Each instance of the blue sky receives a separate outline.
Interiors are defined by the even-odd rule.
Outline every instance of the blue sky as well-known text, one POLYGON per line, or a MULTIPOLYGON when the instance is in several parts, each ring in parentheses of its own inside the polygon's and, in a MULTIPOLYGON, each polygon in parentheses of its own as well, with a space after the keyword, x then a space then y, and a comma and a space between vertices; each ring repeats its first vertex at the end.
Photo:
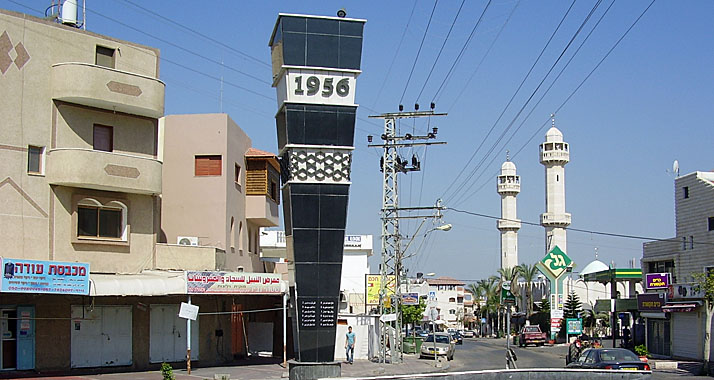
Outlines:
MULTIPOLYGON (((210 2, 117 0, 107 1, 87 0, 87 30, 162 49, 161 78, 166 84, 166 114, 220 112, 221 83, 214 78, 224 77, 222 108, 250 135, 256 148, 277 151, 274 116, 277 107, 271 81, 268 41, 278 12, 331 15, 344 6, 350 17, 366 19, 361 75, 357 83, 358 117, 347 233, 375 235, 375 254, 371 261, 374 273, 378 272, 381 194, 380 152, 366 147, 368 133, 379 137, 383 128, 379 121, 367 119, 370 114, 396 111, 403 92, 406 111, 417 101, 426 110, 488 1, 465 1, 430 80, 424 84, 462 2, 438 1, 408 88, 407 81, 435 2, 431 1, 214 1, 210 2), (231 47, 222 46, 138 8, 133 3, 231 47), (189 66, 207 76, 179 67, 171 61, 189 66)), ((674 236, 673 174, 665 172, 677 158, 683 174, 714 169, 711 150, 714 139, 714 49, 712 45, 714 2, 701 0, 682 2, 658 0, 567 103, 557 112, 556 124, 571 147, 571 161, 566 167, 566 210, 572 214, 572 228, 662 238, 674 236)), ((572 3, 568 1, 492 0, 477 30, 436 100, 436 112, 449 112, 449 116, 400 124, 402 133, 439 126, 439 138, 449 145, 402 151, 402 157, 420 156, 424 171, 401 176, 401 206, 429 205, 444 197, 446 206, 494 216, 500 215, 500 199, 495 190, 495 176, 509 149, 523 183, 518 200, 518 218, 536 223, 545 206, 544 167, 538 163, 538 144, 543 141, 549 114, 557 110, 649 4, 650 0, 616 1, 573 60, 536 107, 532 108, 613 0, 604 0, 521 115, 516 116, 597 1, 577 0, 509 108, 504 108, 572 3), (444 191, 462 169, 468 174, 482 161, 471 180, 455 196, 444 191), (486 154, 513 119, 514 123, 502 142, 486 154), (483 146, 467 166, 470 157, 485 138, 483 146)), ((411 273, 430 272, 472 281, 493 274, 499 265, 499 236, 495 220, 447 212, 443 220, 455 227, 449 232, 432 231, 423 243, 423 227, 409 250, 415 255, 405 262, 411 273)), ((568 252, 580 269, 593 259, 596 247, 601 260, 626 267, 630 258, 641 258, 643 240, 606 237, 592 233, 568 232, 568 252)), ((534 263, 544 255, 544 228, 524 225, 519 234, 520 262, 534 263)), ((40 16, 49 4, 48 0, 0 1, 0 7, 40 16)), ((418 222, 402 223, 402 233, 412 238, 418 222)))

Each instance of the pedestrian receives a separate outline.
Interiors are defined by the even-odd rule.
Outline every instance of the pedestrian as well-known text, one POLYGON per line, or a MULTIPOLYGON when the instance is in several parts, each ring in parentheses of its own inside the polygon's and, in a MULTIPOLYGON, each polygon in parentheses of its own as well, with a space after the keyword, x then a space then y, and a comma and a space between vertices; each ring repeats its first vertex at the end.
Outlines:
POLYGON ((350 325, 346 334, 345 346, 347 359, 347 360, 349 364, 353 364, 354 354, 355 337, 355 333, 352 331, 352 327, 350 325))

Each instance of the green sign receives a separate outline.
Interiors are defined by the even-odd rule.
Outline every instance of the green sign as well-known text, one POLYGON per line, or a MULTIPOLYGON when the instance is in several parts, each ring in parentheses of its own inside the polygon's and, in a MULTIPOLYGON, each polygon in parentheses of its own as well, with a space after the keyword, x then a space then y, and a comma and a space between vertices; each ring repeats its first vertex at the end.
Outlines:
POLYGON ((551 272, 554 277, 557 278, 571 265, 572 261, 558 246, 556 246, 540 261, 546 269, 551 272))
POLYGON ((567 318, 566 321, 567 334, 570 335, 578 335, 582 334, 582 319, 576 318, 567 318))
POLYGON ((511 293, 510 288, 510 284, 508 283, 503 283, 501 289, 501 302, 505 304, 515 304, 516 298, 515 300, 515 296, 511 293))

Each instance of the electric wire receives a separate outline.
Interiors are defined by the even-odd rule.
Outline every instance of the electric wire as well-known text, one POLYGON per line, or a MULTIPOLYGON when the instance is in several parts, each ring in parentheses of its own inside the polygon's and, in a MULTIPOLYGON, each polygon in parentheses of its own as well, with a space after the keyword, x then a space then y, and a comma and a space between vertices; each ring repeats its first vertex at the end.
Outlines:
POLYGON ((459 15, 460 15, 461 11, 466 0, 462 0, 460 5, 453 20, 448 32, 444 40, 431 68, 417 97, 416 102, 418 103, 425 89, 438 62, 452 32, 459 15))
MULTIPOLYGON (((597 22, 583 40, 573 54, 562 68, 558 74, 553 80, 549 86, 541 95, 539 99, 509 138, 503 145, 502 148, 508 145, 513 138, 519 131, 545 97, 550 91, 554 85, 567 68, 595 30, 607 14, 614 4, 616 0, 613 0, 600 17, 597 22)), ((486 182, 459 202, 460 205, 465 202, 481 190, 486 184, 486 182)), ((549 117, 544 123, 528 141, 530 142, 537 134, 551 119, 549 117)), ((485 167, 487 168, 491 166, 497 157, 495 155, 485 167)), ((478 182, 484 172, 482 172, 473 182, 478 182)), ((517 154, 523 149, 521 148, 511 157, 515 158, 517 154)))
MULTIPOLYGON (((446 197, 449 192, 472 162, 491 134, 519 92, 548 47, 555 35, 558 31, 575 4, 577 0, 573 0, 569 7, 563 16, 555 29, 551 34, 548 40, 526 74, 502 111, 497 119, 493 124, 486 135, 481 141, 467 162, 447 188, 443 193, 442 198, 450 199, 452 197, 446 197)), ((467 178, 454 192, 454 196, 458 192, 468 180, 467 178)))
MULTIPOLYGON (((602 0, 598 0, 582 23, 563 50, 526 101, 504 130, 493 144, 487 153, 483 157, 476 167, 472 170, 470 174, 455 191, 454 195, 458 194, 459 196, 456 202, 466 196, 466 192, 474 186, 475 182, 471 182, 465 191, 461 191, 465 185, 475 174, 481 168, 483 164, 500 143, 533 98, 539 90, 545 81, 562 58, 602 2, 602 0)), ((481 175, 484 174, 482 170, 481 175)))
MULTIPOLYGON (((554 113, 558 113, 580 89, 605 60, 629 33, 656 1, 652 0, 650 3, 630 26, 587 75, 575 88, 568 96, 556 109, 554 113)), ((547 126, 550 121, 549 117, 515 153, 512 157, 515 158, 525 147, 529 145, 534 138, 547 126)), ((488 182, 485 182, 482 186, 471 194, 474 194, 481 190, 488 182)))
POLYGON ((456 58, 453 63, 436 92, 432 98, 432 103, 436 98, 442 89, 449 79, 455 67, 460 61, 466 49, 473 37, 478 27, 482 23, 483 18, 490 6, 493 0, 489 0, 474 26, 456 58))
POLYGON ((218 40, 193 29, 187 26, 144 7, 130 0, 122 0, 125 2, 154 16, 156 18, 161 19, 178 27, 207 40, 227 49, 245 58, 253 61, 266 67, 270 68, 271 65, 259 59, 237 49, 218 40))
POLYGON ((438 3, 438 0, 435 0, 428 22, 426 27, 419 47, 411 69, 408 78, 402 95, 399 102, 401 104, 403 100, 407 90, 415 68, 417 62, 429 29, 436 7, 438 3))
MULTIPOLYGON (((484 55, 476 66, 469 78, 465 83, 458 95, 457 95, 453 104, 448 108, 447 113, 450 113, 454 106, 457 104, 464 92, 466 90, 478 71, 485 60, 486 59, 501 35, 503 31, 511 19, 516 10, 520 4, 522 0, 518 0, 513 7, 505 21, 501 26, 496 36, 492 42, 484 55)), ((442 93, 441 93, 434 99, 438 103, 442 93)))
POLYGON ((417 4, 417 0, 414 0, 414 4, 412 7, 409 17, 405 26, 403 32, 396 49, 384 79, 381 84, 380 88, 378 91, 373 104, 373 107, 375 107, 379 101, 380 97, 390 75, 392 69, 403 43, 403 41, 407 32, 412 18, 417 4))

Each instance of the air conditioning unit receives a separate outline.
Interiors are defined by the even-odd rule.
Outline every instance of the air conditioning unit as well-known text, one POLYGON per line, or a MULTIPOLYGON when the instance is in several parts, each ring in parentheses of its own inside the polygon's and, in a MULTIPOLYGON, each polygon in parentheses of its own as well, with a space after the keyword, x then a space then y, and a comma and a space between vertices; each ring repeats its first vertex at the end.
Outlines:
POLYGON ((177 236, 177 243, 178 245, 197 246, 199 245, 199 238, 197 237, 177 236))

